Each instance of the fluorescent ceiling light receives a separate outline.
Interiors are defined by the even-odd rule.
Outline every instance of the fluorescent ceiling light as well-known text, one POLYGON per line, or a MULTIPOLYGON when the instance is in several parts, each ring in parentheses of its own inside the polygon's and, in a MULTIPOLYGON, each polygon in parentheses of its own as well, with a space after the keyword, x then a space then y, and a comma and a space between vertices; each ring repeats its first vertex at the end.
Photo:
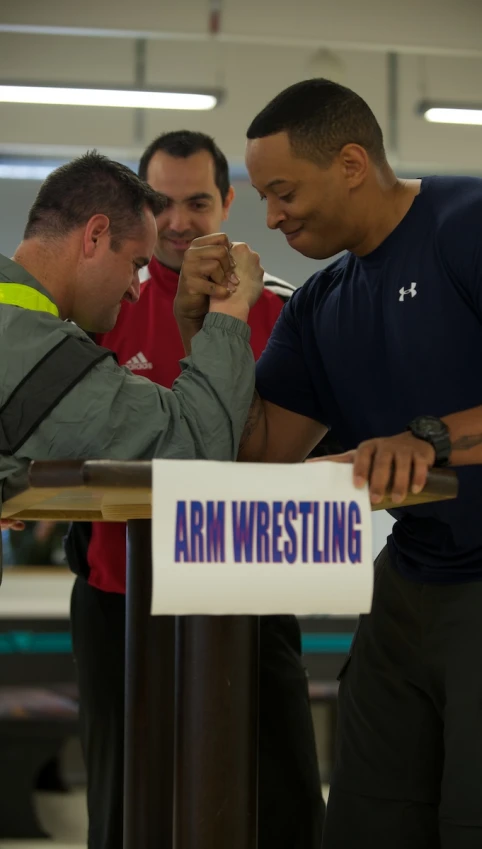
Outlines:
POLYGON ((449 104, 424 102, 419 105, 418 111, 429 122, 450 124, 473 125, 482 125, 482 104, 478 105, 460 104, 449 104))
POLYGON ((57 165, 51 164, 23 163, 16 163, 0 162, 0 179, 31 180, 36 180, 41 181, 45 180, 57 165))
MULTIPOLYGON (((40 156, 33 156, 20 158, 11 156, 2 156, 0 151, 0 179, 43 181, 52 171, 84 152, 75 150, 70 157, 66 157, 55 159, 46 159, 40 156)), ((230 166, 230 174, 232 179, 246 181, 248 177, 244 164, 234 163, 230 166)), ((138 160, 128 159, 124 156, 115 155, 117 160, 122 162, 136 172, 138 165, 138 160)))
POLYGON ((34 104, 114 107, 151 109, 190 110, 210 110, 216 106, 220 98, 219 92, 188 92, 162 91, 151 89, 71 87, 62 87, 54 85, 34 85, 0 84, 0 102, 34 104))

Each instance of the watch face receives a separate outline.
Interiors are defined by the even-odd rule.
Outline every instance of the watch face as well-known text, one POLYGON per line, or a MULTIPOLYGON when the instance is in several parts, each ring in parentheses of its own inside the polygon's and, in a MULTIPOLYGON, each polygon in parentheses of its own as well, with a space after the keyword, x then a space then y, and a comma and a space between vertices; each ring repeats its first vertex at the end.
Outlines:
POLYGON ((432 435, 445 434, 447 430, 446 426, 440 419, 430 416, 422 416, 415 419, 411 422, 411 427, 414 432, 420 433, 420 435, 432 435))
POLYGON ((435 417, 429 416, 421 416, 411 421, 409 428, 415 437, 430 443, 435 451, 435 466, 445 466, 449 462, 451 451, 451 444, 448 427, 443 421, 435 417))

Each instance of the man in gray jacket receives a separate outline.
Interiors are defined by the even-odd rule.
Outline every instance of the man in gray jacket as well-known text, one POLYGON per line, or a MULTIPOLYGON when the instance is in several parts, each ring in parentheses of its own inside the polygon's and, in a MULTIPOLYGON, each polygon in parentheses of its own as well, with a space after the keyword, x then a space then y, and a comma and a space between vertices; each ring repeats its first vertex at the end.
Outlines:
POLYGON ((170 391, 118 366, 111 353, 96 346, 81 329, 103 332, 113 328, 123 299, 134 301, 139 297, 139 270, 150 260, 157 238, 156 218, 166 201, 125 167, 93 152, 57 169, 43 184, 29 215, 24 237, 12 260, 0 256, 0 504, 22 487, 30 460, 105 458, 117 460, 167 458, 234 460, 253 392, 254 362, 249 343, 248 312, 262 291, 263 270, 256 255, 244 244, 232 246, 224 234, 196 240, 186 254, 175 309, 184 326, 184 342, 191 355, 184 360, 182 373, 170 391), (209 312, 199 333, 188 331, 200 299, 205 312, 205 296, 210 296, 209 312))

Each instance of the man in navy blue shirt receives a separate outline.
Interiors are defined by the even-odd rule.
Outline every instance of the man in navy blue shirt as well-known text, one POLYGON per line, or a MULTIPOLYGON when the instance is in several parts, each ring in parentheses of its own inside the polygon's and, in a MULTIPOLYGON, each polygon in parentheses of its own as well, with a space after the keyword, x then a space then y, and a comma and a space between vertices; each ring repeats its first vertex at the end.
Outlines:
POLYGON ((296 84, 278 95, 253 121, 248 131, 247 164, 252 182, 267 205, 267 226, 281 231, 291 246, 307 257, 323 259, 345 250, 343 257, 308 280, 285 307, 257 369, 257 387, 239 458, 248 461, 295 462, 304 460, 328 428, 333 427, 347 453, 340 458, 354 464, 354 483, 369 486, 372 503, 379 502, 393 480, 392 497, 396 524, 378 560, 372 612, 362 619, 349 659, 341 673, 338 752, 330 795, 323 847, 333 849, 481 849, 482 836, 482 405, 482 179, 437 177, 399 181, 386 160, 381 129, 367 104, 351 90, 326 80, 316 79, 296 84), (432 466, 449 464, 459 468, 460 494, 456 501, 397 509, 409 490, 419 493, 432 466))

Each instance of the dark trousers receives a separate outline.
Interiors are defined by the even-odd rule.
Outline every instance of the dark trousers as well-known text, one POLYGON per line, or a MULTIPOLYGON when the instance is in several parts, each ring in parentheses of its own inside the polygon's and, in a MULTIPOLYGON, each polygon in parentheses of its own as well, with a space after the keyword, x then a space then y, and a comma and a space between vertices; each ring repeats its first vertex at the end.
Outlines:
MULTIPOLYGON (((306 675, 301 663, 299 626, 293 617, 263 617, 261 621, 260 650, 260 764, 259 785, 259 849, 320 849, 324 813, 306 675)), ((71 609, 73 643, 80 693, 80 717, 81 739, 87 771, 89 828, 88 849, 122 849, 123 794, 125 596, 98 591, 79 577, 74 586, 71 609)))
POLYGON ((419 584, 405 580, 392 568, 385 548, 377 560, 372 614, 362 617, 349 660, 341 674, 336 766, 331 787, 322 849, 482 849, 482 583, 447 585, 419 584))

